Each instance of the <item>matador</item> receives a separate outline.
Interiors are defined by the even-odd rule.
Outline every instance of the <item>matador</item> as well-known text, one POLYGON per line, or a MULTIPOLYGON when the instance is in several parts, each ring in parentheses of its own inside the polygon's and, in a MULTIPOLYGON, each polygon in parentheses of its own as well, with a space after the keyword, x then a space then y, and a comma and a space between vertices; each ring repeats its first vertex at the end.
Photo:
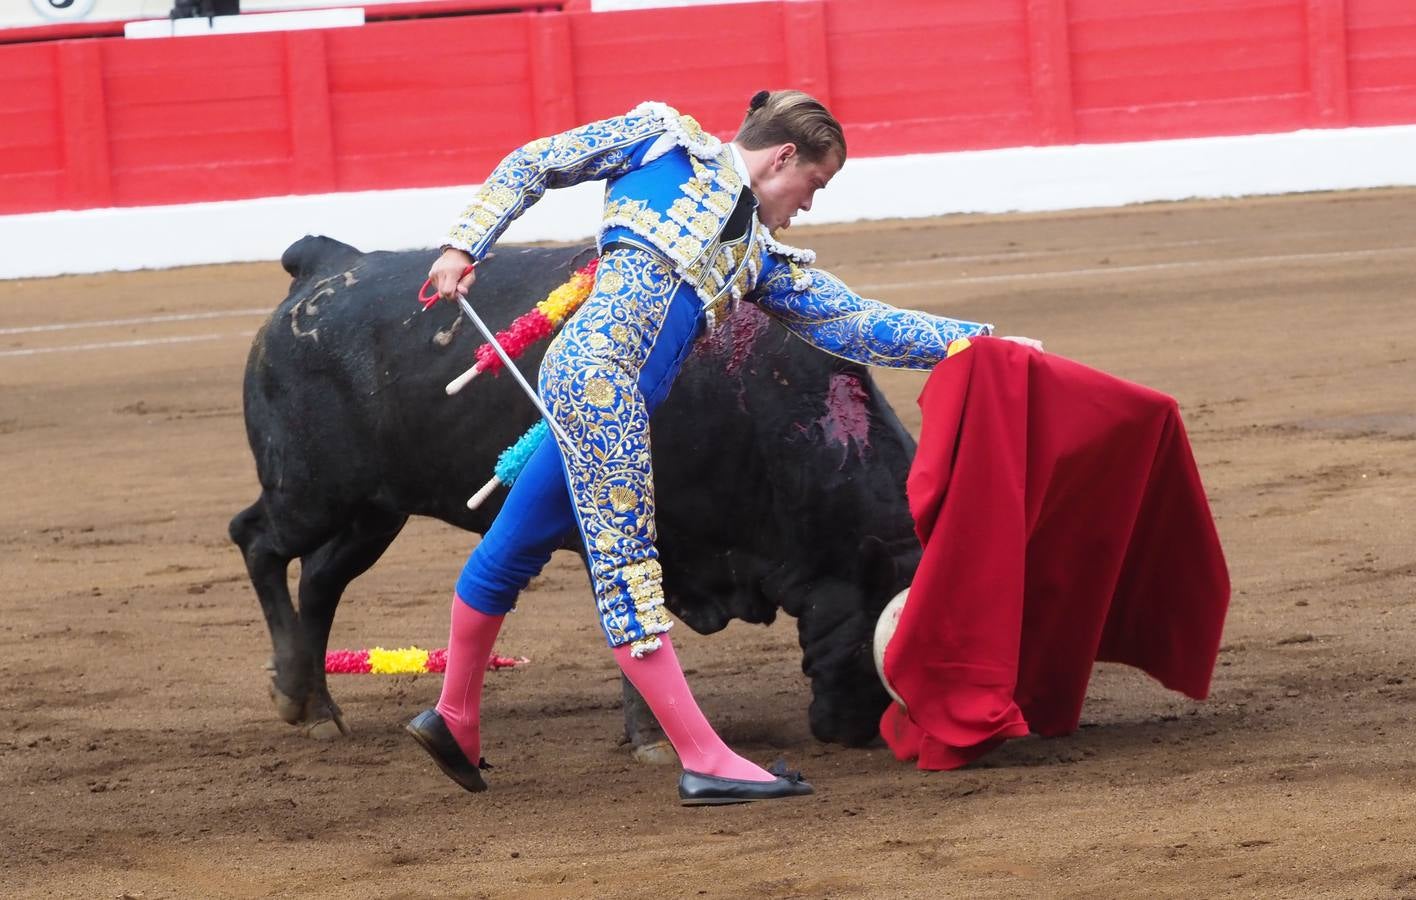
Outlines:
POLYGON ((797 90, 756 93, 735 139, 728 143, 706 133, 694 119, 658 102, 521 146, 496 167, 447 236, 429 276, 443 298, 466 293, 475 280, 475 267, 511 222, 551 189, 597 179, 606 183, 594 289, 549 346, 539 371, 539 396, 566 440, 549 437, 533 452, 488 531, 470 556, 455 586, 445 682, 438 704, 409 722, 408 729, 445 773, 468 791, 485 790, 480 753, 480 709, 483 673, 503 618, 573 528, 582 538, 600 622, 620 668, 645 698, 681 760, 680 801, 688 806, 736 803, 810 794, 813 788, 797 772, 765 769, 733 752, 706 721, 689 689, 671 643, 656 541, 649 419, 695 344, 742 302, 755 303, 797 336, 826 352, 869 365, 930 369, 956 338, 990 334, 993 326, 900 309, 860 297, 829 273, 813 267, 814 254, 778 243, 773 235, 806 209, 846 161, 843 129, 820 102, 797 90))

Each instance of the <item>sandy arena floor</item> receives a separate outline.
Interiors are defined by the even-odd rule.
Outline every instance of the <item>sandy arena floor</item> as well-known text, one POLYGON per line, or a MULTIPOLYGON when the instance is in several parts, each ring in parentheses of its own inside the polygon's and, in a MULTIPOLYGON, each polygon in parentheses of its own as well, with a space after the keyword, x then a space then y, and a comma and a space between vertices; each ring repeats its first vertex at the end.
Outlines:
MULTIPOLYGON (((1075 736, 1017 741, 962 772, 922 774, 884 751, 818 745, 806 730, 807 689, 791 622, 677 639, 701 702, 732 745, 764 761, 782 750, 817 783, 815 798, 758 807, 680 809, 672 770, 635 764, 619 745, 618 674, 601 642, 577 560, 558 556, 505 629, 499 652, 533 657, 527 668, 490 674, 484 730, 494 789, 477 797, 455 790, 399 729, 437 697, 441 677, 338 677, 333 686, 355 734, 340 743, 315 743, 277 720, 266 696, 267 633, 225 523, 257 493, 241 421, 240 378, 250 334, 286 289, 277 263, 0 283, 0 865, 4 897, 864 897, 1113 896, 1416 897, 1416 239, 1416 191, 1382 191, 1062 214, 880 223, 793 234, 861 292, 1043 338, 1049 350, 1173 394, 1180 400, 1230 562, 1235 592, 1211 701, 1192 704, 1129 670, 1102 666, 1075 736)), ((450 586, 472 538, 435 522, 413 522, 382 563, 349 591, 332 640, 339 647, 443 646, 450 586)), ((879 379, 907 425, 917 430, 920 374, 883 373, 879 379)))

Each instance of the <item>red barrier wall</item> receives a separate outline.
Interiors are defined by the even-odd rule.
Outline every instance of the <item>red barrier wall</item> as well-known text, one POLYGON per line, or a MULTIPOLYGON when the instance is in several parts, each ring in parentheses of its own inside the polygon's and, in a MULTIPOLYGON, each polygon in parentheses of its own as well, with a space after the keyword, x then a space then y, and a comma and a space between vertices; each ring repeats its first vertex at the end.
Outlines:
POLYGON ((531 138, 658 98, 695 114, 711 132, 731 134, 751 93, 762 87, 800 87, 823 98, 844 123, 853 156, 868 156, 1041 144, 1125 141, 1416 122, 1416 5, 1406 0, 950 0, 894 0, 791 0, 612 13, 550 11, 375 22, 361 28, 139 41, 105 38, 0 45, 0 213, 221 200, 258 196, 444 185, 479 181, 508 150, 531 138))

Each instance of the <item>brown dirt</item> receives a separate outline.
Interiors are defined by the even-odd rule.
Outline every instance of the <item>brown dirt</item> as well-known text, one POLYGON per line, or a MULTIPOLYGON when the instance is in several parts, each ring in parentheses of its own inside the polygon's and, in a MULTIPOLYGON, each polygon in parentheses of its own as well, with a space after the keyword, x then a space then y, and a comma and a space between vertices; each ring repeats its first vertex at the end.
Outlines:
MULTIPOLYGON (((1194 704, 1125 669, 1099 668, 1079 732, 1065 739, 1016 741, 966 771, 922 774, 883 751, 817 745, 804 724, 808 695, 790 622, 678 639, 691 679, 710 717, 736 747, 764 761, 782 750, 818 784, 815 798, 766 806, 688 810, 675 805, 673 770, 636 765, 618 744, 617 673, 597 634, 577 561, 558 557, 506 628, 499 650, 533 657, 530 667, 490 675, 485 730, 494 790, 476 797, 453 790, 399 729, 438 693, 440 677, 339 677, 333 686, 355 733, 342 743, 313 743, 276 719, 266 696, 267 634, 225 524, 256 492, 241 422, 239 383, 254 315, 21 333, 35 325, 272 307, 286 283, 275 263, 0 283, 0 561, 0 895, 30 897, 497 896, 881 897, 1112 896, 1416 897, 1416 637, 1416 300, 1416 192, 1383 191, 1077 213, 869 224, 793 235, 861 291, 898 303, 996 321, 1004 331, 1044 338, 1050 350, 1173 394, 1180 400, 1231 565, 1235 593, 1211 700, 1194 704), (204 341, 17 355, 16 350, 204 335, 204 341)), ((335 626, 335 646, 443 645, 450 585, 472 540, 438 523, 414 522, 380 565, 352 588, 335 626)), ((882 373, 881 382, 909 426, 917 429, 920 374, 882 373)))

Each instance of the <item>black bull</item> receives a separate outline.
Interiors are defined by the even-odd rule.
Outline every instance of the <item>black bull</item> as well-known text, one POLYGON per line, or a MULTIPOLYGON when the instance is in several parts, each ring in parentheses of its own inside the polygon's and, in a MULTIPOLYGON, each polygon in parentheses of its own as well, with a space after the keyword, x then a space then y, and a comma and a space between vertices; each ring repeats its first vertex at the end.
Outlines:
MULTIPOLYGON (((334 612, 347 585, 376 562, 412 514, 430 516, 470 531, 485 532, 506 494, 503 488, 475 512, 464 504, 492 473, 497 456, 535 421, 535 412, 508 375, 483 376, 452 398, 442 388, 468 365, 482 339, 453 303, 421 311, 414 297, 432 260, 429 252, 364 253, 326 237, 306 237, 289 247, 281 262, 293 278, 290 291, 254 339, 245 374, 245 421, 261 486, 260 498, 229 525, 261 603, 273 644, 271 693, 281 717, 320 737, 347 732, 339 709, 329 694, 323 664, 334 612), (289 562, 302 559, 296 613, 287 584, 289 562)), ((863 368, 808 347, 746 303, 716 334, 701 341, 652 423, 658 530, 668 607, 700 634, 720 631, 731 619, 770 624, 779 608, 797 619, 805 673, 811 681, 810 727, 817 739, 859 745, 871 740, 888 699, 874 672, 871 637, 882 607, 912 578, 920 553, 904 498, 904 485, 915 444, 863 368)), ((541 299, 591 256, 590 249, 500 248, 479 272, 472 300, 492 329, 502 328, 541 299)), ((640 698, 627 691, 626 731, 636 745, 659 738, 640 698)), ((535 373, 544 342, 521 357, 521 371, 535 373)), ((579 551, 578 535, 570 534, 566 547, 579 551)), ((585 616, 595 615, 587 587, 585 616)))

